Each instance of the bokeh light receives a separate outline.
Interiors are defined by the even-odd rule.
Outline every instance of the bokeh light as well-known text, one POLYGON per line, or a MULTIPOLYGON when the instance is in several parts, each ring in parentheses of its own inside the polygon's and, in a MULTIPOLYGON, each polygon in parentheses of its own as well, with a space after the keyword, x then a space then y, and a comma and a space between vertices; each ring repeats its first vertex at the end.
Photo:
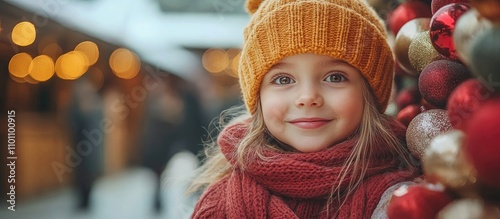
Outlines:
POLYGON ((99 57, 99 51, 98 46, 93 42, 89 41, 85 41, 80 43, 75 47, 75 49, 73 50, 82 52, 86 57, 87 64, 88 66, 92 65, 96 63, 99 57))
POLYGON ((88 67, 85 60, 83 53, 76 51, 71 51, 62 55, 56 60, 55 67, 55 71, 58 77, 62 79, 69 80, 73 80, 78 78, 84 74, 87 71, 88 67))
POLYGON ((35 26, 31 23, 26 21, 18 23, 13 29, 12 32, 12 40, 14 44, 21 46, 26 46, 30 45, 35 41, 36 35, 36 31, 35 26))
POLYGON ((232 60, 231 66, 232 74, 229 75, 235 77, 237 78, 238 76, 238 69, 240 57, 240 54, 237 54, 232 60))
POLYGON ((26 53, 19 53, 15 55, 14 55, 9 62, 8 69, 10 73, 11 74, 16 77, 21 78, 23 78, 30 73, 29 72, 28 70, 32 59, 31 55, 30 55, 26 53))
POLYGON ((202 57, 202 63, 204 67, 208 72, 213 73, 219 73, 225 70, 229 64, 229 57, 227 53, 224 50, 211 48, 205 51, 202 57))
MULTIPOLYGON (((233 77, 237 77, 237 71, 234 70, 238 68, 235 68, 234 63, 234 58, 239 59, 239 55, 241 51, 240 49, 235 48, 231 48, 229 49, 228 49, 226 53, 227 53, 229 60, 229 62, 227 66, 226 67, 225 71, 228 75, 233 77)), ((238 62, 237 60, 236 62, 238 62)), ((237 63, 236 64, 237 66, 237 63)))
POLYGON ((109 63, 110 67, 115 75, 120 78, 125 79, 129 79, 133 78, 137 75, 140 70, 141 63, 139 59, 136 54, 129 50, 124 48, 118 48, 112 53, 109 59, 109 63))
POLYGON ((53 59, 46 55, 41 55, 34 58, 29 66, 29 67, 28 71, 30 76, 35 80, 42 82, 49 80, 54 74, 54 64, 53 59))

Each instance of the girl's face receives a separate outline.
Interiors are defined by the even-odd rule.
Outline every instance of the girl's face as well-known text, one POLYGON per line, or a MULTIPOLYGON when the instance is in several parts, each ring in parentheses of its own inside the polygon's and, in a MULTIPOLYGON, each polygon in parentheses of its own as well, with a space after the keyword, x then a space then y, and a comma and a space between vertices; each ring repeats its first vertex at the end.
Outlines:
POLYGON ((262 81, 260 92, 260 98, 265 125, 272 135, 280 141, 302 152, 312 152, 319 151, 344 140, 352 134, 361 122, 364 103, 362 94, 363 78, 357 69, 346 63, 326 56, 307 53, 286 57, 272 67, 262 81))

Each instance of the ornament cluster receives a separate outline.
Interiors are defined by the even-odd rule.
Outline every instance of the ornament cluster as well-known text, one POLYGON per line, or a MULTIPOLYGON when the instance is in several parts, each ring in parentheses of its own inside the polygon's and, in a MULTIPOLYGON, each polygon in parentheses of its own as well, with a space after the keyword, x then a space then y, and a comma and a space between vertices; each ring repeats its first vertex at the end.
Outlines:
POLYGON ((408 149, 422 164, 424 182, 415 185, 401 187, 394 193, 388 208, 388 218, 393 219, 405 218, 414 219, 433 218, 452 219, 500 218, 500 0, 407 0, 399 3, 387 16, 387 24, 394 37, 393 43, 396 62, 395 66, 397 91, 394 100, 396 108, 396 119, 408 127, 406 133, 408 149))

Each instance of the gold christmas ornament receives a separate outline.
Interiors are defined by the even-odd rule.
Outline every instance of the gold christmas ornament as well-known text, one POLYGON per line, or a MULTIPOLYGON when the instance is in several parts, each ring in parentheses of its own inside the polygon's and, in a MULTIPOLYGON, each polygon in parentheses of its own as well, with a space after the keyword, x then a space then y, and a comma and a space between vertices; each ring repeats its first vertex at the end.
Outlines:
POLYGON ((430 18, 416 18, 405 23, 397 34, 395 38, 395 55, 399 65, 402 69, 413 76, 417 76, 419 72, 414 68, 410 61, 409 56, 409 47, 413 40, 421 33, 429 30, 430 24, 430 18))
POLYGON ((417 158, 421 160, 424 153, 430 144, 431 140, 435 137, 452 129, 452 127, 447 114, 447 111, 442 109, 432 109, 423 112, 417 115, 410 123, 407 129, 406 136, 408 148, 413 155, 417 158))
POLYGON ((496 219, 500 218, 500 209, 479 199, 459 199, 459 200, 452 202, 442 209, 438 215, 437 219, 496 219))
POLYGON ((474 38, 486 30, 492 28, 493 24, 488 20, 481 16, 475 8, 471 8, 460 17, 457 22, 453 35, 453 39, 455 47, 460 59, 467 65, 470 65, 471 47, 471 43, 474 38))
POLYGON ((431 62, 439 58, 439 54, 432 45, 429 34, 429 31, 425 31, 418 34, 412 42, 410 43, 408 55, 411 65, 417 70, 418 74, 431 62))
POLYGON ((464 153, 462 151, 462 147, 465 134, 459 130, 453 130, 441 134, 433 138, 429 146, 425 151, 422 159, 423 169, 427 179, 432 182, 438 182, 452 189, 458 189, 472 184, 476 181, 474 169, 465 157, 464 153))

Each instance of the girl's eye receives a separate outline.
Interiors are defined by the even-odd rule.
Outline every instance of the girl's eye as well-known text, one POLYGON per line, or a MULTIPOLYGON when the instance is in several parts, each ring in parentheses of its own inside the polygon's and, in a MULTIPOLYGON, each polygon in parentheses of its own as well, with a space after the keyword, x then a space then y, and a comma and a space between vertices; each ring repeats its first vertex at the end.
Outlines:
POLYGON ((295 81, 291 78, 287 76, 277 76, 279 77, 275 77, 272 82, 275 84, 280 85, 284 85, 294 83, 295 81))
POLYGON ((344 75, 337 73, 333 74, 331 74, 326 77, 325 81, 330 82, 342 82, 346 80, 346 77, 344 75))

